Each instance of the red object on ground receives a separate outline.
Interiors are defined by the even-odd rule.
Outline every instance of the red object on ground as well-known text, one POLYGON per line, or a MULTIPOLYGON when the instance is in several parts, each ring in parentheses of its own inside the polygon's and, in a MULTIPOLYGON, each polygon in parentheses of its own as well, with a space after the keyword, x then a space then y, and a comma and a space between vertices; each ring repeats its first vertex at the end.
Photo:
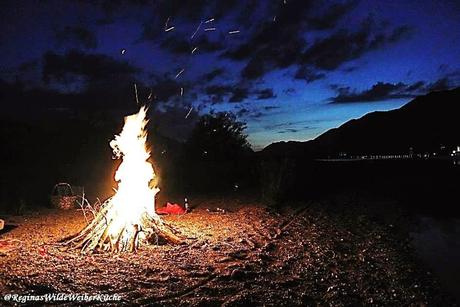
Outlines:
POLYGON ((168 202, 167 202, 166 206, 161 208, 159 208, 156 210, 157 214, 169 214, 176 215, 185 214, 186 212, 186 211, 181 205, 177 204, 172 204, 168 202))

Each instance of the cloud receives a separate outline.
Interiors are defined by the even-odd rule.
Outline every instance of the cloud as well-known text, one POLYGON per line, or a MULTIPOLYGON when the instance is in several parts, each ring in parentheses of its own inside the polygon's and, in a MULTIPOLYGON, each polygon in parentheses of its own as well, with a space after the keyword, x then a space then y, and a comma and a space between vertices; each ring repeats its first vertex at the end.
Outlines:
POLYGON ((391 83, 379 82, 375 84, 369 89, 361 91, 353 90, 349 87, 331 86, 337 92, 337 96, 333 97, 331 100, 332 103, 344 103, 367 102, 380 101, 393 99, 414 97, 418 95, 433 91, 445 90, 452 87, 452 83, 446 76, 431 83, 427 83, 423 81, 418 81, 411 84, 406 84, 401 82, 397 83, 391 83))
POLYGON ((304 80, 308 83, 325 78, 326 75, 323 73, 317 72, 305 66, 301 66, 296 72, 294 76, 294 78, 300 80, 304 80))
POLYGON ((386 29, 378 24, 374 19, 370 17, 364 20, 356 30, 350 30, 344 29, 334 30, 341 19, 356 6, 357 1, 347 1, 326 6, 320 6, 312 1, 288 1, 286 5, 274 10, 276 17, 275 21, 261 21, 245 42, 224 52, 221 56, 237 61, 247 61, 241 73, 242 78, 251 80, 259 78, 271 71, 286 68, 293 65, 302 65, 296 73, 296 79, 303 79, 309 82, 325 77, 325 73, 317 70, 331 71, 352 60, 356 59, 369 52, 410 37, 413 29, 405 25, 391 29, 386 29), (329 30, 312 42, 305 41, 305 33, 315 30, 329 30))
POLYGON ((224 74, 224 72, 225 72, 223 68, 217 68, 208 73, 204 74, 202 78, 206 81, 208 82, 212 81, 216 78, 224 74))
POLYGON ((207 94, 210 98, 212 103, 220 103, 224 102, 224 98, 229 95, 233 92, 233 87, 228 85, 211 85, 205 88, 205 94, 207 94))
POLYGON ((151 113, 150 118, 156 119, 151 123, 157 127, 158 127, 158 131, 164 136, 183 141, 187 139, 199 118, 199 114, 198 111, 190 106, 180 105, 175 104, 173 105, 164 105, 160 108, 151 108, 151 113))
POLYGON ((261 90, 256 91, 258 101, 259 100, 263 100, 268 99, 275 98, 276 96, 273 91, 274 90, 270 88, 266 88, 261 90))
POLYGON ((363 22, 358 30, 354 32, 348 30, 342 29, 335 32, 331 35, 325 38, 316 40, 302 55, 302 63, 314 66, 319 69, 328 70, 334 70, 343 64, 360 57, 364 54, 382 47, 390 43, 395 43, 410 33, 409 27, 405 26, 394 29, 388 33, 375 27, 375 22, 371 17, 363 22))
POLYGON ((268 111, 278 109, 282 107, 279 106, 266 106, 265 105, 264 110, 268 111))
POLYGON ((119 61, 109 56, 101 54, 87 54, 77 50, 72 50, 62 55, 51 52, 47 52, 43 57, 43 71, 42 75, 45 82, 49 81, 52 79, 59 81, 64 80, 69 75, 75 75, 80 76, 92 81, 111 79, 118 76, 132 75, 139 71, 139 70, 126 62, 119 61))
POLYGON ((56 31, 55 36, 58 44, 63 46, 68 45, 72 45, 76 47, 83 47, 89 49, 93 49, 97 47, 97 39, 94 33, 88 29, 80 26, 65 26, 63 30, 56 31))
POLYGON ((180 95, 181 89, 183 86, 175 80, 166 78, 161 78, 163 79, 156 80, 150 88, 151 90, 151 101, 158 101, 165 102, 176 96, 179 97, 180 95))
POLYGON ((248 98, 248 90, 247 88, 239 87, 234 87, 232 90, 232 95, 229 99, 228 101, 232 103, 236 103, 241 102, 247 98, 248 98))
POLYGON ((355 8, 359 1, 348 1, 350 2, 339 3, 335 3, 329 6, 323 14, 319 16, 315 16, 308 19, 309 25, 316 29, 321 30, 331 29, 336 26, 337 22, 345 15, 350 11, 355 8))
POLYGON ((286 128, 288 129, 281 130, 276 133, 280 134, 291 133, 296 133, 300 131, 299 129, 291 128, 286 128))
POLYGON ((167 50, 174 54, 183 54, 181 55, 191 54, 194 48, 197 48, 197 52, 206 53, 216 52, 224 49, 225 45, 221 42, 224 40, 211 40, 207 37, 204 36, 200 37, 192 42, 183 38, 183 34, 182 36, 175 35, 177 36, 170 36, 163 40, 160 45, 162 48, 167 50))
POLYGON ((211 85, 205 88, 205 94, 210 97, 212 103, 221 103, 226 101, 232 103, 237 103, 242 102, 248 98, 252 97, 258 100, 262 100, 275 98, 276 96, 271 88, 258 89, 252 90, 249 87, 238 84, 236 85, 211 85))
POLYGON ((299 130, 304 127, 306 123, 311 122, 308 120, 302 120, 300 121, 293 121, 280 123, 276 123, 267 125, 266 124, 263 128, 270 131, 280 129, 285 130, 290 129, 294 129, 299 130))
POLYGON ((348 87, 341 87, 337 89, 338 95, 331 100, 335 103, 364 102, 366 102, 382 100, 405 97, 408 97, 405 95, 401 95, 402 90, 406 89, 408 87, 403 83, 399 83, 395 84, 389 83, 379 82, 373 85, 370 89, 359 92, 353 91, 348 87))

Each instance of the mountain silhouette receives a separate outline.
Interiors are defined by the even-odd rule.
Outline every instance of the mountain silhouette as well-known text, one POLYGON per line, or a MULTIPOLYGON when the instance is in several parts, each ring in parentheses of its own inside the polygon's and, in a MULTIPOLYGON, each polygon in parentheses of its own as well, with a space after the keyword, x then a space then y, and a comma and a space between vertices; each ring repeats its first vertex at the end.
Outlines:
POLYGON ((271 144, 263 150, 263 154, 286 155, 296 155, 320 157, 337 156, 342 152, 348 155, 375 154, 408 154, 412 148, 414 153, 433 152, 438 152, 442 149, 446 151, 460 144, 459 124, 460 108, 460 88, 450 90, 433 92, 417 97, 399 109, 388 111, 371 112, 358 119, 350 120, 339 127, 331 129, 311 141, 301 142, 279 142, 271 144))

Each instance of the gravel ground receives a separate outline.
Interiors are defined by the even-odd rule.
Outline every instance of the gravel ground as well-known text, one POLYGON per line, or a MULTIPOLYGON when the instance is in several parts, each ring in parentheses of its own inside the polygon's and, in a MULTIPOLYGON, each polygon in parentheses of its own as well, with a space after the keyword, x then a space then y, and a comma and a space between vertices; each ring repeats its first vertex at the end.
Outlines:
POLYGON ((79 231, 86 224, 82 212, 77 210, 62 211, 44 210, 21 216, 8 216, 6 220, 19 226, 0 235, 0 305, 15 304, 2 300, 5 294, 89 293, 117 294, 122 300, 110 302, 124 305, 227 306, 261 305, 276 306, 359 306, 366 305, 389 306, 455 306, 451 298, 443 294, 433 276, 414 260, 413 251, 407 237, 393 222, 400 224, 405 222, 393 217, 391 221, 375 219, 359 206, 341 200, 299 203, 281 211, 274 211, 258 203, 232 199, 198 199, 190 201, 195 210, 183 216, 170 216, 164 218, 187 238, 184 244, 177 246, 166 245, 149 247, 132 254, 111 255, 107 254, 81 255, 76 252, 60 250, 54 242, 79 231), (342 210, 336 210, 338 201, 342 210), (224 208, 224 213, 216 208, 224 208))

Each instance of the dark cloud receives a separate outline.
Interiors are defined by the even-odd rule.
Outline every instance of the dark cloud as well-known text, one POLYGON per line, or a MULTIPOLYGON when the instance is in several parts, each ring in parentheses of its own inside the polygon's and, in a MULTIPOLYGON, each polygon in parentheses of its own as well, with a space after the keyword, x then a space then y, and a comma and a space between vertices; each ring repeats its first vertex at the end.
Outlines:
POLYGON ((236 114, 238 117, 242 117, 245 116, 251 112, 246 108, 242 108, 236 112, 236 114))
POLYGON ((234 87, 232 90, 232 94, 228 101, 232 103, 236 103, 241 102, 247 98, 249 93, 247 88, 239 87, 234 87))
POLYGON ((294 76, 295 79, 304 80, 308 83, 321 79, 325 78, 326 74, 319 72, 317 72, 305 66, 301 66, 296 72, 294 76))
POLYGON ((306 125, 304 124, 308 122, 308 120, 303 120, 299 121, 293 121, 289 122, 272 124, 264 126, 264 129, 269 130, 275 130, 280 129, 284 130, 291 129, 295 129, 299 130, 301 126, 306 125))
MULTIPOLYGON (((144 7, 150 9, 154 12, 154 16, 142 24, 143 29, 139 41, 155 41, 164 31, 164 27, 167 20, 169 25, 175 25, 177 21, 186 22, 190 24, 196 23, 195 27, 204 19, 213 17, 217 20, 228 14, 234 10, 241 10, 246 7, 245 3, 235 0, 220 1, 216 0, 212 1, 208 0, 166 0, 156 1, 153 0, 149 1, 140 1, 144 7)), ((217 42, 207 47, 217 48, 217 42)), ((206 46, 202 48, 206 49, 206 46)))
POLYGON ((406 97, 407 97, 407 94, 403 95, 402 93, 407 89, 407 85, 401 82, 396 84, 390 83, 378 82, 369 89, 361 92, 353 91, 348 87, 341 87, 337 89, 338 95, 333 98, 332 102, 335 103, 366 102, 406 97))
POLYGON ((203 75, 203 79, 208 82, 212 81, 216 78, 224 74, 224 72, 225 72, 223 68, 216 68, 210 72, 203 75))
POLYGON ((350 11, 357 5, 359 1, 348 1, 350 2, 339 3, 335 3, 329 6, 326 10, 322 15, 310 17, 308 20, 310 27, 311 25, 314 29, 323 30, 334 28, 339 20, 350 11))
POLYGON ((278 109, 282 107, 279 106, 266 106, 265 105, 264 110, 268 111, 278 109))
POLYGON ((179 97, 180 95, 181 89, 183 86, 175 80, 171 79, 166 79, 162 78, 162 79, 155 81, 151 87, 151 101, 158 101, 165 102, 176 96, 179 97))
POLYGON ((189 106, 173 104, 174 105, 162 105, 162 107, 152 108, 150 118, 154 119, 151 123, 155 126, 162 135, 178 140, 183 141, 187 139, 199 118, 198 110, 189 106))
POLYGON ((77 26, 65 26, 63 30, 56 31, 55 36, 56 40, 58 44, 63 46, 70 45, 78 47, 83 47, 89 49, 93 49, 97 47, 97 39, 94 33, 88 29, 83 27, 77 26))
POLYGON ((258 101, 259 100, 261 100, 275 98, 276 96, 273 91, 274 90, 270 88, 266 88, 261 90, 256 91, 258 101))
POLYGON ((224 85, 212 85, 205 88, 205 94, 207 94, 210 98, 212 103, 220 103, 224 102, 224 98, 229 95, 233 92, 233 88, 232 86, 224 85))
POLYGON ((398 27, 395 29, 394 29, 390 36, 388 37, 388 41, 391 42, 397 42, 402 40, 407 39, 411 37, 414 31, 414 29, 413 28, 406 25, 398 27))
POLYGON ((100 54, 87 54, 77 50, 72 50, 62 55, 51 52, 47 52, 43 58, 43 77, 44 81, 49 81, 53 79, 57 81, 63 80, 67 75, 75 75, 80 76, 92 81, 107 79, 111 79, 118 76, 132 75, 139 71, 137 69, 126 62, 119 61, 106 55, 100 54))
POLYGON ((205 88, 205 92, 210 98, 212 103, 220 103, 225 102, 225 98, 228 97, 227 102, 234 103, 238 103, 243 101, 250 96, 249 88, 238 85, 232 85, 234 86, 226 85, 212 85, 205 88))
POLYGON ((358 58, 368 52, 382 47, 390 43, 394 43, 404 37, 409 32, 409 28, 405 26, 397 28, 388 33, 378 29, 375 25, 375 21, 370 18, 363 22, 358 30, 354 32, 345 29, 339 30, 327 37, 316 41, 306 51, 302 56, 303 63, 312 65, 320 69, 327 70, 333 70, 345 63, 358 58))
POLYGON ((289 128, 287 129, 281 130, 277 132, 278 134, 291 133, 296 133, 300 131, 301 130, 293 128, 289 128))
POLYGON ((440 91, 449 89, 451 86, 450 81, 448 77, 443 77, 428 85, 426 88, 427 91, 440 91))
POLYGON ((190 54, 194 48, 197 48, 196 52, 206 53, 215 52, 222 50, 226 47, 222 42, 224 40, 211 40, 207 37, 203 36, 197 39, 192 42, 183 38, 182 36, 177 35, 175 36, 170 36, 163 40, 160 46, 174 54, 190 54))
POLYGON ((288 89, 284 89, 283 92, 284 94, 288 95, 292 95, 296 93, 296 89, 294 88, 286 88, 288 89))
POLYGON ((414 97, 418 95, 433 91, 445 90, 451 88, 452 83, 450 81, 446 76, 436 81, 428 84, 426 82, 422 81, 415 82, 411 84, 406 84, 401 82, 397 83, 391 83, 379 82, 373 85, 370 89, 361 91, 353 90, 349 87, 330 86, 339 94, 330 100, 333 103, 343 103, 366 102, 381 101, 385 100, 412 97, 414 97))
POLYGON ((223 53, 224 57, 238 61, 248 61, 240 74, 244 79, 254 79, 259 78, 271 71, 288 67, 297 64, 303 65, 296 74, 297 78, 309 82, 325 77, 324 73, 317 72, 318 69, 328 71, 333 70, 345 63, 358 58, 368 52, 382 47, 388 44, 397 42, 408 37, 413 32, 409 26, 402 26, 389 30, 383 28, 372 18, 365 19, 355 31, 341 29, 316 40, 309 45, 304 38, 305 31, 320 30, 329 30, 334 29, 342 18, 357 5, 357 1, 348 1, 320 7, 312 1, 288 1, 287 4, 274 9, 276 20, 261 22, 252 33, 247 41, 242 44, 223 53))
POLYGON ((295 63, 298 59, 299 55, 299 51, 303 50, 306 43, 302 36, 306 23, 306 19, 313 6, 313 1, 305 1, 294 0, 287 1, 285 5, 280 1, 277 6, 274 2, 268 10, 268 16, 266 16, 266 21, 262 21, 246 42, 224 53, 225 57, 235 60, 249 60, 241 74, 245 79, 254 79, 262 76, 267 72, 277 68, 287 67, 295 63), (276 16, 276 21, 272 21, 272 16, 276 16))

